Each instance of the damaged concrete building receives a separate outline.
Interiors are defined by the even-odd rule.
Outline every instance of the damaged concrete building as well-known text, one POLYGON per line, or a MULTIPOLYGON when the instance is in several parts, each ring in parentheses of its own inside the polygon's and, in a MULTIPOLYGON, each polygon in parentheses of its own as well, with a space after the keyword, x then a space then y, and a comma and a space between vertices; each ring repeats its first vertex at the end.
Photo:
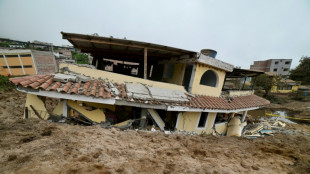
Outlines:
POLYGON ((216 51, 203 49, 200 53, 161 45, 130 40, 62 32, 63 38, 68 40, 75 47, 86 53, 90 53, 93 57, 92 66, 86 66, 61 62, 58 74, 40 75, 12 78, 11 82, 16 85, 18 90, 27 93, 27 98, 25 110, 25 118, 36 117, 47 119, 58 117, 72 118, 86 124, 92 124, 113 125, 117 127, 124 128, 129 125, 143 129, 155 125, 157 129, 192 132, 209 134, 215 132, 222 135, 226 133, 230 126, 238 125, 240 129, 236 129, 227 134, 234 135, 241 134, 247 112, 268 104, 270 102, 255 95, 251 89, 244 90, 240 88, 233 90, 224 88, 226 78, 246 78, 258 75, 256 71, 242 70, 234 70, 233 66, 215 58, 216 51), (58 100, 53 108, 48 108, 46 103, 50 98, 58 100), (106 66, 113 66, 112 71, 106 71, 106 66), (122 62, 115 65, 115 61, 122 62))

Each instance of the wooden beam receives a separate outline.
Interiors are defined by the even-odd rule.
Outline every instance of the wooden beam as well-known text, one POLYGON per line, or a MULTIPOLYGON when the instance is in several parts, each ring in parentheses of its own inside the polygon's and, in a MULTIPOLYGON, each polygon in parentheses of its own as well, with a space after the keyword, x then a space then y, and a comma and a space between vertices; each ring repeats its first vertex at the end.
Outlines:
MULTIPOLYGON (((120 46, 128 47, 145 48, 145 46, 143 46, 132 44, 118 43, 111 41, 98 40, 92 39, 87 39, 75 38, 72 38, 68 39, 71 44, 71 41, 84 42, 89 42, 101 44, 115 45, 120 46)), ((189 54, 189 53, 183 51, 178 49, 173 50, 169 49, 164 49, 168 47, 164 46, 162 47, 164 48, 158 48, 151 46, 146 47, 149 49, 162 51, 167 52, 169 52, 174 53, 178 55, 189 54), (176 50, 178 51, 175 51, 176 50)), ((74 45, 73 42, 72 44, 74 45)), ((79 48, 78 46, 77 48, 79 48)))
POLYGON ((147 48, 144 48, 144 79, 147 79, 147 48))
POLYGON ((40 115, 31 104, 30 106, 32 110, 33 110, 35 114, 39 119, 43 120, 43 119, 40 115))

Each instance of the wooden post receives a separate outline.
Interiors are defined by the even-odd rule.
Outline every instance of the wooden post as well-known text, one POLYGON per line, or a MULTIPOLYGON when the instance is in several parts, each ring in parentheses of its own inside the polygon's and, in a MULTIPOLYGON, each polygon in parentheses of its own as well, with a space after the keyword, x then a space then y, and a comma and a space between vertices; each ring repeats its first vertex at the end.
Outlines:
POLYGON ((144 79, 147 79, 147 48, 144 48, 144 79))
POLYGON ((29 117, 29 116, 28 113, 29 115, 28 111, 28 107, 25 107, 25 118, 28 119, 29 117))
POLYGON ((141 117, 140 124, 139 128, 143 130, 145 130, 147 125, 146 120, 147 114, 147 110, 143 108, 142 110, 141 108, 141 117))
POLYGON ((43 120, 43 119, 40 115, 31 104, 30 106, 32 110, 33 110, 35 114, 39 119, 43 120))

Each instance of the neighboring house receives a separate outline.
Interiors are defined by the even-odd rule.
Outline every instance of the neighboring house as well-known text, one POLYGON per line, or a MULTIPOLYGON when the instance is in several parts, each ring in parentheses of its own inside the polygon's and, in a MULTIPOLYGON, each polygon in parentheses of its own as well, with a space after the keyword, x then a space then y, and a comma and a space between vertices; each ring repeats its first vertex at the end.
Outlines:
POLYGON ((270 92, 273 93, 290 93, 297 92, 300 84, 300 82, 297 82, 290 79, 281 79, 281 78, 278 73, 272 72, 265 72, 269 77, 274 79, 275 81, 277 76, 278 80, 277 85, 275 85, 272 87, 270 92))
POLYGON ((20 49, 16 50, 0 50, 0 64, 1 68, 0 71, 0 75, 11 75, 15 76, 24 75, 45 74, 55 73, 57 70, 54 56, 53 56, 52 52, 41 51, 31 50, 23 50, 20 49))
POLYGON ((296 82, 290 79, 281 79, 277 84, 277 86, 273 86, 271 90, 272 93, 288 93, 297 92, 300 84, 299 82, 296 82))
MULTIPOLYGON (((153 122, 147 122, 148 119, 152 119, 161 130, 174 130, 209 134, 215 131, 223 135, 227 130, 227 122, 237 115, 241 117, 242 125, 238 125, 241 129, 236 129, 228 135, 240 135, 248 110, 254 110, 270 102, 253 94, 253 90, 222 90, 226 78, 232 78, 239 77, 246 78, 254 75, 252 71, 240 70, 234 70, 232 65, 211 57, 215 52, 209 53, 205 50, 201 53, 155 44, 129 40, 68 33, 62 33, 64 39, 68 39, 74 46, 84 52, 90 53, 94 57, 92 64, 97 69, 80 65, 64 63, 60 63, 60 74, 22 77, 10 79, 20 91, 28 93, 27 96, 25 117, 37 117, 34 110, 38 110, 47 113, 44 102, 48 98, 57 98, 61 100, 52 112, 47 115, 56 115, 83 120, 83 122, 108 124, 108 122, 121 127, 133 120, 138 120, 142 129, 153 122), (104 71, 110 63, 105 59, 123 61, 124 67, 110 69, 114 72, 104 71), (138 65, 125 64, 125 61, 138 63, 138 65), (132 69, 138 69, 136 75, 132 75, 132 69)), ((49 117, 44 115, 44 120, 49 117)))
POLYGON ((289 75, 289 71, 291 66, 292 60, 293 59, 268 59, 270 60, 258 61, 254 61, 253 65, 250 65, 250 69, 253 70, 257 70, 265 72, 274 72, 280 75, 289 75))

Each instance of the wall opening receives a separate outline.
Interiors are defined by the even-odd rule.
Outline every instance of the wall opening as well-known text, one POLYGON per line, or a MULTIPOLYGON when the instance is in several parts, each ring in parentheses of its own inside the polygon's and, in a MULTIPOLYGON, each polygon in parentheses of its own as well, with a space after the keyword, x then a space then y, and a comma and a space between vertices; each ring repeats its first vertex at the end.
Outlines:
POLYGON ((200 82, 201 85, 211 86, 212 87, 216 87, 217 85, 218 80, 217 76, 215 72, 211 70, 209 70, 205 72, 202 76, 200 82))
POLYGON ((198 126, 196 127, 201 128, 205 128, 207 120, 208 114, 208 112, 202 112, 199 119, 198 126))

